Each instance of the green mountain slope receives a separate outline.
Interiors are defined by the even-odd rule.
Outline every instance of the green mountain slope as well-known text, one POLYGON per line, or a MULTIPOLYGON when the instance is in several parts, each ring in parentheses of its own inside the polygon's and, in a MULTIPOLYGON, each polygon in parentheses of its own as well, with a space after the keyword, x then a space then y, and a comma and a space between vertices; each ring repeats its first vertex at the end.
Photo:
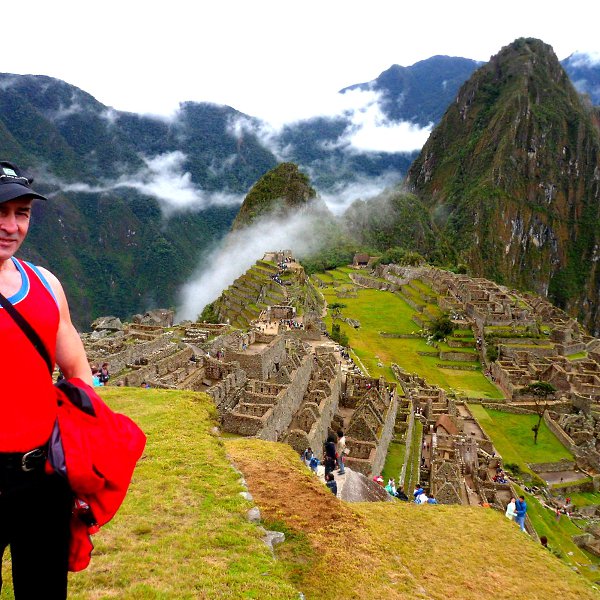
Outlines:
POLYGON ((600 140, 591 109, 584 105, 550 47, 538 40, 520 39, 503 49, 466 82, 409 170, 408 183, 430 209, 434 221, 474 273, 546 294, 561 307, 577 315, 596 333, 600 326, 599 275, 597 268, 597 249, 600 242, 600 140))
POLYGON ((251 189, 247 195, 233 223, 232 231, 247 226, 260 217, 268 215, 279 216, 291 213, 299 209, 307 207, 310 201, 316 197, 316 192, 310 185, 308 177, 300 171, 297 165, 293 163, 281 163, 262 177, 251 189))

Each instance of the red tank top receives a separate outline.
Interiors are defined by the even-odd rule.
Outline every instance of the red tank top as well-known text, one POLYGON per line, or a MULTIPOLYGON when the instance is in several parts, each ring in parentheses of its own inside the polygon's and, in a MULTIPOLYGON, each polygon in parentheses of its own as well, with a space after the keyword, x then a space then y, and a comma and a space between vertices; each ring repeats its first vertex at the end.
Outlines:
MULTIPOLYGON (((0 306, 0 452, 24 452, 44 444, 49 438, 56 416, 56 394, 46 364, 29 340, 4 309, 0 306)), ((35 330, 48 350, 53 364, 55 359, 56 339, 60 317, 57 303, 49 284, 37 268, 30 264, 13 258, 13 263, 20 272, 22 284, 20 290, 9 299, 35 330)))

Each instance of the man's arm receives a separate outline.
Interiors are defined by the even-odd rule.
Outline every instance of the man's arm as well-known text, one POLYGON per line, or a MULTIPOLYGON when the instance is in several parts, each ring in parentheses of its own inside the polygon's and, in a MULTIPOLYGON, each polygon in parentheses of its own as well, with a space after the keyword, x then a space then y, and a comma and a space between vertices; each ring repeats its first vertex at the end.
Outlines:
POLYGON ((56 361, 64 375, 67 379, 77 377, 89 385, 93 385, 91 371, 81 339, 71 321, 69 308, 65 293, 58 279, 49 271, 40 267, 40 270, 46 278, 53 291, 58 303, 60 318, 56 342, 56 361))

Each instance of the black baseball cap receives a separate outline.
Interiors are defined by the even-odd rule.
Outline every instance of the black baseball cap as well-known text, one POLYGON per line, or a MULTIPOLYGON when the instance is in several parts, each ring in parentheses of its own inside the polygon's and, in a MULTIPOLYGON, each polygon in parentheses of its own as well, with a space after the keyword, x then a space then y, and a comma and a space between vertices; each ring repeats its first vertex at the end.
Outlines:
POLYGON ((0 161, 0 203, 16 199, 22 197, 28 197, 46 200, 46 197, 34 191, 30 187, 34 180, 24 176, 17 166, 7 161, 0 161))

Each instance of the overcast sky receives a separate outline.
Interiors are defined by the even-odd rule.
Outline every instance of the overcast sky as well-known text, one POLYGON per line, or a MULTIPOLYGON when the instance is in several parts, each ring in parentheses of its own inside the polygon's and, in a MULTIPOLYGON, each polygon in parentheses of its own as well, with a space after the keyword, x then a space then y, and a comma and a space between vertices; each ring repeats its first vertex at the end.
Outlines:
POLYGON ((62 79, 92 94, 99 101, 120 110, 170 115, 182 100, 214 101, 276 124, 335 110, 336 92, 342 87, 373 79, 394 63, 407 66, 436 54, 443 54, 485 60, 519 36, 537 37, 552 45, 560 60, 576 51, 590 53, 600 59, 599 10, 597 2, 573 0, 569 3, 537 0, 492 2, 457 0, 424 2, 329 0, 295 2, 282 0, 213 0, 209 2, 174 0, 165 2, 127 0, 75 1, 22 0, 5 13, 0 42, 2 72, 43 74, 62 79))

